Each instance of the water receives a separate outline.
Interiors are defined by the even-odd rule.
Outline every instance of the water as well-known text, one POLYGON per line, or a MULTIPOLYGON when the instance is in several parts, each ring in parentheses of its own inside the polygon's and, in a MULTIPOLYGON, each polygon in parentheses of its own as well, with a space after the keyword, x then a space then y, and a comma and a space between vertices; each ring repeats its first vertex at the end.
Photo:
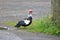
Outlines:
POLYGON ((33 10, 33 19, 38 19, 46 15, 46 13, 47 15, 49 11, 50 13, 51 8, 50 10, 51 6, 51 1, 49 0, 0 0, 0 21, 14 21, 24 19, 22 18, 27 17, 28 13, 28 10, 31 9, 33 10))

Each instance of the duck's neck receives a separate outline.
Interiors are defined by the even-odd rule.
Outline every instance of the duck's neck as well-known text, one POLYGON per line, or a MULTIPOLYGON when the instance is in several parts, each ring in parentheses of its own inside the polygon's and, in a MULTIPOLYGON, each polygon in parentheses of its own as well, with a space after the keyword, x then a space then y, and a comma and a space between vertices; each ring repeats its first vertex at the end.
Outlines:
POLYGON ((28 16, 28 20, 32 21, 32 14, 29 14, 28 16))
POLYGON ((32 17, 32 14, 29 14, 28 17, 32 17))

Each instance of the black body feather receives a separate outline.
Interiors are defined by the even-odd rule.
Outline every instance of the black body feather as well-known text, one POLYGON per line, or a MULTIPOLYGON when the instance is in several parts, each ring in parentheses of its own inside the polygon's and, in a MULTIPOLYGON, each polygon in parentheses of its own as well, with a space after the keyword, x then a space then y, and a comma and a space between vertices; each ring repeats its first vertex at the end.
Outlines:
POLYGON ((17 27, 24 26, 25 27, 30 25, 32 22, 32 17, 31 16, 26 19, 31 21, 28 23, 30 24, 26 24, 23 20, 18 22, 15 26, 15 27, 19 28, 17 27))

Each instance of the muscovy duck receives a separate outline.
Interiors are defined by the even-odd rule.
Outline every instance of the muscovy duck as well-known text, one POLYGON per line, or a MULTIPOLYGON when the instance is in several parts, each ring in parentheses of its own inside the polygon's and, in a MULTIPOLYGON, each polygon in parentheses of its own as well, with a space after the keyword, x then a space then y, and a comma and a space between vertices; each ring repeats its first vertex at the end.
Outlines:
POLYGON ((19 21, 15 26, 15 27, 20 28, 18 27, 25 26, 23 27, 29 26, 32 22, 32 10, 30 8, 28 17, 23 20, 19 21))

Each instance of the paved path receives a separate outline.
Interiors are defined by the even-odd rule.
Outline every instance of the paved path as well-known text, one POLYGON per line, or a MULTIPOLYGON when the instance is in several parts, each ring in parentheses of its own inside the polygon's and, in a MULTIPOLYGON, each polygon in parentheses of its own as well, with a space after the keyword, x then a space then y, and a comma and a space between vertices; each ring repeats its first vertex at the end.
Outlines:
POLYGON ((24 31, 19 30, 13 31, 11 31, 20 37, 24 40, 60 40, 60 37, 55 36, 51 35, 47 35, 42 33, 32 33, 24 31))
POLYGON ((0 40, 23 40, 15 34, 13 34, 13 33, 1 30, 0 31, 0 40))
MULTIPOLYGON (((27 14, 28 14, 28 11, 26 10, 33 9, 33 19, 35 19, 35 18, 40 18, 43 17, 45 15, 48 14, 49 11, 52 10, 50 9, 51 8, 51 3, 50 3, 50 0, 0 0, 0 22, 4 22, 4 21, 16 21, 16 20, 19 20, 22 19, 23 17, 26 17, 27 14)), ((18 30, 16 29, 16 30, 13 28, 12 27, 7 27, 10 28, 10 30, 2 30, 0 31, 0 39, 1 39, 1 37, 3 38, 4 37, 7 36, 9 39, 10 40, 11 36, 13 36, 14 35, 15 37, 18 36, 18 40, 19 40, 19 38, 23 39, 23 40, 60 40, 60 37, 54 36, 53 35, 46 35, 46 34, 42 34, 42 33, 31 33, 31 32, 26 32, 26 31, 18 30), (11 36, 9 38, 8 35, 10 34, 11 36), (1 34, 3 35, 1 36, 1 34), (8 34, 8 33, 10 33, 8 34), (4 35, 6 35, 4 36, 4 35), (15 35, 17 35, 15 36, 15 35), (14 29, 14 30, 13 30, 14 29), (3 33, 3 34, 2 33, 3 33), (11 33, 12 33, 12 34, 11 33)), ((4 26, 3 24, 0 24, 0 26, 5 27, 6 28, 6 26, 4 26)), ((16 38, 12 39, 13 40, 16 38)), ((4 39, 2 39, 2 40, 4 40, 4 39)), ((8 40, 8 39, 7 40, 8 40)))
MULTIPOLYGON (((11 38, 12 38, 12 35, 13 37, 16 35, 17 38, 19 37, 20 39, 22 39, 22 40, 60 40, 60 36, 48 35, 48 34, 43 34, 43 33, 32 33, 32 32, 28 32, 23 30, 19 30, 13 27, 9 27, 7 26, 9 28, 9 30, 1 30, 1 32, 3 32, 2 38, 3 36, 5 37, 6 35, 11 35, 11 38), (14 33, 11 35, 11 33, 14 33), (7 34, 6 33, 7 33, 7 34), (8 34, 9 33, 9 34, 8 34), (5 36, 4 35, 5 35, 5 36)), ((10 36, 8 36, 10 40, 10 36)), ((0 34, 1 37, 1 34, 0 34)), ((5 27, 5 26, 4 26, 5 27)), ((13 39, 12 39, 13 40, 13 39)))

